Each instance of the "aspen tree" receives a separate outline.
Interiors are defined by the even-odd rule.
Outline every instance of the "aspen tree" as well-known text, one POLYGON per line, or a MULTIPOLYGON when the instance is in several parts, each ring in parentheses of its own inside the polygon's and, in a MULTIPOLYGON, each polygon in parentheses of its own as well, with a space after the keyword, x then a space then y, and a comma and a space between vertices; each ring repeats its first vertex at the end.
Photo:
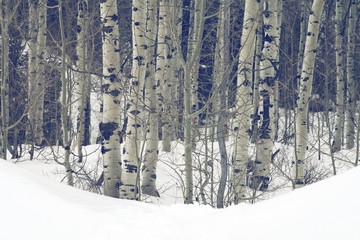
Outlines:
POLYGON ((29 8, 29 38, 28 45, 29 49, 28 56, 28 90, 29 102, 32 106, 29 106, 28 118, 30 123, 30 129, 28 129, 27 136, 30 141, 34 141, 33 137, 35 133, 34 128, 35 130, 35 118, 37 114, 37 109, 36 102, 33 100, 36 99, 36 93, 38 93, 36 90, 37 85, 36 80, 37 73, 36 69, 37 65, 36 66, 37 41, 38 29, 37 12, 36 10, 37 6, 35 0, 28 0, 29 8))
POLYGON ((38 6, 39 10, 38 17, 38 28, 37 26, 38 32, 37 36, 36 57, 36 72, 37 70, 36 77, 36 87, 37 95, 35 99, 36 112, 35 121, 35 138, 36 144, 41 145, 43 138, 43 122, 44 106, 45 84, 45 64, 44 55, 46 50, 47 28, 47 0, 40 0, 38 6))
POLYGON ((198 71, 197 65, 198 67, 200 53, 202 45, 202 39, 204 28, 205 5, 206 1, 204 0, 194 0, 195 4, 194 23, 194 28, 193 32, 194 36, 191 38, 194 42, 193 48, 191 54, 187 53, 186 62, 182 59, 182 66, 184 70, 184 136, 185 158, 185 204, 193 204, 193 163, 191 153, 192 155, 192 139, 193 141, 192 132, 192 124, 193 114, 191 114, 192 110, 192 106, 198 103, 192 103, 192 96, 195 96, 192 93, 192 89, 194 89, 193 82, 195 78, 194 74, 198 71))
POLYGON ((158 84, 155 78, 155 66, 156 56, 155 52, 156 34, 156 26, 157 28, 156 20, 158 8, 157 5, 157 0, 148 0, 148 19, 146 35, 149 42, 149 45, 147 49, 146 59, 147 65, 147 73, 145 79, 145 104, 149 109, 149 117, 146 136, 146 147, 142 171, 143 179, 141 188, 143 193, 151 196, 160 197, 156 187, 156 170, 158 159, 158 144, 159 140, 158 135, 158 123, 159 119, 158 114, 158 103, 157 98, 158 84))
POLYGON ((345 92, 345 85, 343 59, 344 50, 343 49, 343 33, 342 29, 343 29, 342 23, 343 1, 339 0, 336 0, 335 17, 335 43, 336 65, 336 79, 337 83, 336 102, 336 115, 335 134, 332 149, 335 152, 341 150, 343 132, 345 104, 344 94, 345 92))
POLYGON ((346 148, 350 149, 354 147, 355 133, 354 128, 355 130, 355 126, 356 102, 356 95, 354 81, 355 73, 354 69, 355 49, 355 43, 356 41, 355 34, 357 14, 357 6, 356 0, 351 0, 350 5, 351 3, 348 22, 348 29, 347 62, 347 98, 346 119, 346 148))
POLYGON ((78 137, 78 152, 79 162, 82 162, 83 155, 82 151, 82 147, 84 142, 85 128, 85 113, 87 106, 87 102, 88 98, 86 95, 88 92, 89 84, 89 80, 87 70, 87 56, 88 46, 87 42, 88 26, 88 0, 80 0, 78 3, 78 10, 77 29, 78 27, 77 36, 77 68, 81 71, 77 75, 76 84, 78 96, 77 96, 78 106, 78 137))
POLYGON ((140 145, 142 122, 141 116, 142 112, 141 99, 143 95, 142 90, 145 78, 146 70, 146 55, 149 44, 146 38, 146 9, 147 7, 146 0, 133 0, 132 11, 132 31, 133 53, 133 62, 131 71, 130 88, 130 95, 128 100, 127 113, 128 121, 125 138, 125 144, 123 154, 124 169, 120 187, 120 198, 132 200, 138 200, 139 196, 139 169, 141 156, 140 155, 140 145))
POLYGON ((253 61, 255 50, 255 41, 256 37, 257 21, 260 16, 259 11, 261 5, 259 1, 255 0, 246 0, 245 5, 243 28, 241 40, 241 48, 239 56, 239 64, 237 76, 238 76, 237 100, 236 105, 237 113, 235 117, 235 122, 236 124, 234 129, 236 138, 235 143, 234 161, 232 169, 233 171, 234 197, 234 203, 237 204, 243 201, 246 196, 246 170, 249 157, 248 153, 249 143, 249 136, 251 108, 252 93, 251 84, 253 72, 253 61))
POLYGON ((321 20, 321 16, 325 2, 324 0, 314 0, 309 17, 306 39, 305 44, 304 56, 300 81, 300 88, 298 92, 298 96, 296 114, 295 157, 294 176, 293 174, 294 182, 294 187, 298 188, 303 186, 305 182, 305 165, 307 142, 307 136, 308 114, 309 104, 312 88, 315 60, 317 49, 317 44, 319 32, 319 28, 321 20))
POLYGON ((74 182, 70 160, 70 145, 71 145, 69 137, 69 125, 68 120, 69 122, 68 113, 67 90, 66 63, 67 65, 66 58, 66 42, 64 25, 63 18, 63 1, 61 0, 58 3, 59 16, 59 20, 61 39, 61 83, 62 90, 61 95, 62 93, 61 104, 61 119, 63 134, 63 146, 65 151, 64 162, 63 164, 65 168, 67 180, 68 185, 73 186, 74 182))
POLYGON ((9 104, 8 92, 9 85, 9 69, 8 71, 9 63, 9 38, 8 32, 10 17, 9 0, 0 0, 0 10, 1 32, 1 91, 1 125, 1 138, 0 136, 1 144, 1 148, 0 157, 6 160, 7 158, 8 128, 7 130, 9 118, 8 108, 9 104))
POLYGON ((230 24, 230 1, 226 0, 221 0, 218 24, 217 31, 217 40, 215 52, 214 73, 214 81, 213 79, 215 89, 217 96, 215 104, 215 111, 218 115, 217 124, 217 138, 219 146, 221 161, 221 172, 219 185, 218 189, 217 200, 217 208, 224 208, 224 195, 226 186, 228 171, 228 161, 226 149, 225 138, 225 126, 227 117, 226 106, 227 106, 226 101, 227 101, 226 94, 226 85, 228 74, 226 74, 226 70, 229 65, 229 40, 230 36, 229 32, 230 24))
POLYGON ((101 151, 103 156, 104 166, 104 195, 119 198, 119 187, 121 179, 121 166, 120 135, 121 94, 120 75, 120 65, 118 19, 117 0, 105 0, 100 2, 100 9, 102 25, 103 39, 102 45, 103 55, 103 83, 102 87, 103 95, 103 116, 102 121, 100 124, 100 130, 103 138, 101 151))
MULTIPOLYGON (((261 56, 263 41, 263 22, 262 15, 259 14, 256 20, 257 20, 256 37, 255 53, 254 70, 254 84, 252 96, 252 103, 251 126, 251 142, 254 143, 257 141, 258 135, 258 122, 260 118, 259 111, 259 105, 260 97, 259 93, 260 75, 260 64, 261 56)), ((263 2, 263 0, 261 0, 259 12, 262 12, 263 2)))
POLYGON ((173 75, 172 67, 170 63, 174 56, 171 56, 173 50, 168 46, 170 46, 168 33, 169 32, 168 27, 169 21, 167 15, 168 10, 169 11, 169 0, 160 0, 159 13, 158 36, 157 50, 156 77, 159 83, 162 90, 159 97, 162 114, 162 151, 166 152, 170 152, 171 144, 171 117, 171 92, 172 86, 174 79, 170 76, 174 76, 173 75))
POLYGON ((254 174, 252 181, 252 187, 262 190, 266 190, 268 187, 270 176, 270 166, 272 155, 272 150, 274 143, 275 124, 274 123, 275 116, 274 103, 276 91, 275 88, 278 75, 278 60, 280 35, 278 19, 278 0, 269 0, 264 2, 264 44, 262 52, 262 58, 260 61, 260 91, 261 125, 259 129, 259 138, 256 145, 256 156, 254 174))

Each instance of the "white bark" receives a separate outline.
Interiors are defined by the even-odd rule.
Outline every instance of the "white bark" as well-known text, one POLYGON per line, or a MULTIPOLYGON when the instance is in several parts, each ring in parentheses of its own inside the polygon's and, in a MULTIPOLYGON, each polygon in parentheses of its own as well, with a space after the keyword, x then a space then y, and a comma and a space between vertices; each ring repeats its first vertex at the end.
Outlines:
POLYGON ((336 78, 337 82, 336 103, 336 116, 335 133, 334 140, 332 148, 332 151, 337 151, 341 150, 342 141, 344 121, 345 101, 344 95, 345 91, 345 83, 344 74, 343 57, 344 51, 342 29, 343 31, 342 20, 342 15, 343 9, 342 4, 345 4, 340 0, 336 0, 336 6, 335 13, 336 11, 335 20, 335 43, 336 65, 336 78))
POLYGON ((44 55, 46 50, 47 28, 47 0, 41 0, 38 7, 39 11, 37 43, 36 62, 37 69, 36 78, 36 85, 37 83, 36 89, 37 95, 35 99, 36 105, 35 128, 35 140, 38 145, 41 145, 43 140, 43 117, 44 105, 45 83, 45 74, 44 76, 45 66, 44 55))
POLYGON ((143 193, 151 196, 160 197, 156 187, 156 170, 158 159, 158 144, 159 140, 158 135, 158 104, 157 97, 158 85, 155 77, 155 66, 156 56, 155 52, 156 32, 157 26, 156 21, 157 11, 158 9, 156 0, 148 0, 148 13, 147 34, 146 34, 150 44, 149 45, 146 56, 147 62, 147 72, 145 82, 145 104, 149 109, 149 117, 146 138, 146 147, 142 171, 143 179, 141 188, 143 193))
POLYGON ((297 188, 303 186, 305 182, 305 166, 307 142, 307 136, 308 114, 309 102, 311 94, 314 70, 317 45, 321 16, 325 2, 324 0, 314 0, 311 11, 309 16, 308 27, 305 45, 304 56, 300 81, 299 97, 297 103, 296 125, 295 154, 294 181, 294 186, 297 188))
POLYGON ((133 50, 133 63, 131 73, 130 93, 127 112, 128 120, 125 139, 124 154, 123 158, 124 166, 120 188, 120 198, 133 200, 137 200, 139 197, 139 191, 138 187, 139 183, 139 174, 138 170, 140 165, 140 143, 142 123, 141 119, 142 113, 141 101, 142 95, 142 89, 144 82, 146 71, 146 55, 149 44, 146 39, 146 14, 147 16, 146 7, 146 0, 133 0, 132 15, 132 28, 133 50))
POLYGON ((354 147, 355 133, 355 124, 356 104, 355 93, 356 95, 354 81, 355 73, 354 69, 355 49, 355 44, 356 40, 355 35, 357 12, 356 0, 351 0, 351 4, 350 8, 348 24, 348 36, 347 67, 347 98, 346 119, 346 148, 350 149, 354 147))
POLYGON ((103 139, 102 146, 102 150, 104 165, 104 184, 105 182, 104 192, 106 196, 119 197, 119 188, 121 176, 121 167, 120 134, 121 95, 120 74, 120 68, 119 41, 117 1, 115 0, 108 0, 100 2, 101 20, 102 20, 103 42, 102 46, 103 52, 103 84, 102 88, 103 92, 103 118, 100 124, 100 129, 103 139))
POLYGON ((66 42, 64 25, 62 8, 63 0, 60 0, 58 5, 59 13, 59 20, 61 39, 61 75, 62 91, 61 96, 62 94, 61 101, 61 118, 63 134, 63 145, 65 152, 64 161, 64 165, 66 173, 67 181, 68 185, 73 186, 74 182, 70 160, 70 145, 71 145, 69 137, 69 126, 68 117, 69 113, 68 108, 67 93, 68 91, 67 86, 68 84, 66 74, 67 63, 66 60, 66 42))
POLYGON ((274 123, 275 115, 274 104, 276 92, 276 81, 278 81, 278 61, 280 33, 278 18, 278 0, 269 0, 264 2, 264 46, 262 52, 262 58, 260 64, 261 71, 260 72, 260 93, 261 123, 258 141, 256 147, 256 156, 254 174, 252 181, 252 187, 262 190, 267 190, 270 177, 270 166, 272 155, 272 150, 274 143, 275 124, 274 123))
POLYGON ((35 120, 37 113, 37 108, 35 98, 36 100, 36 92, 37 94, 36 87, 37 87, 36 80, 36 55, 37 51, 36 47, 37 45, 36 40, 37 42, 38 29, 37 12, 36 10, 35 1, 29 0, 29 38, 28 45, 29 49, 28 56, 28 88, 29 106, 29 110, 28 117, 30 124, 30 129, 28 129, 27 136, 28 140, 33 141, 33 137, 35 132, 35 120))
POLYGON ((78 3, 78 20, 77 24, 78 29, 77 40, 77 67, 79 71, 77 75, 76 81, 77 93, 76 99, 78 103, 77 105, 78 107, 78 128, 77 130, 78 134, 77 138, 78 142, 78 152, 79 162, 82 162, 83 155, 82 148, 84 140, 85 130, 85 113, 87 106, 87 101, 88 97, 85 95, 90 92, 88 91, 89 85, 89 80, 87 70, 87 57, 88 45, 87 41, 88 27, 88 0, 80 0, 78 3))
POLYGON ((229 65, 229 40, 230 36, 229 32, 230 26, 230 1, 226 0, 221 0, 218 25, 217 30, 217 39, 215 53, 213 87, 215 89, 216 99, 214 103, 214 110, 215 114, 218 114, 217 121, 217 138, 219 146, 221 160, 220 161, 221 168, 220 173, 220 179, 217 196, 217 208, 224 208, 224 197, 228 173, 228 160, 225 141, 225 129, 227 117, 226 90, 227 83, 229 76, 226 71, 229 65))
POLYGON ((169 47, 168 25, 169 21, 167 16, 167 12, 169 9, 169 4, 168 0, 160 0, 159 19, 158 35, 157 52, 157 62, 156 77, 162 89, 159 99, 162 112, 162 151, 170 152, 171 146, 171 104, 171 94, 172 82, 173 80, 171 76, 173 76, 172 66, 170 66, 170 62, 172 61, 171 57, 167 57, 173 55, 169 47))
POLYGON ((237 204, 243 201, 246 196, 246 167, 249 159, 248 150, 250 141, 249 140, 250 119, 252 94, 251 84, 253 72, 253 61, 255 50, 255 44, 257 24, 257 19, 262 16, 259 12, 260 4, 257 0, 246 0, 243 25, 243 30, 241 40, 241 48, 239 56, 238 77, 237 99, 236 106, 237 112, 235 120, 236 125, 234 130, 236 135, 236 145, 234 155, 234 164, 232 168, 233 172, 234 196, 234 203, 237 204))
POLYGON ((183 60, 181 61, 184 69, 184 134, 185 156, 185 203, 189 204, 193 203, 193 169, 191 152, 193 143, 192 130, 192 121, 194 116, 191 115, 191 110, 197 103, 192 103, 192 97, 194 97, 194 89, 197 89, 194 85, 195 74, 197 75, 198 70, 197 66, 198 66, 202 43, 202 39, 204 27, 205 5, 206 0, 195 0, 194 28, 193 32, 194 36, 190 38, 194 41, 192 46, 192 50, 191 55, 188 51, 186 63, 183 60))

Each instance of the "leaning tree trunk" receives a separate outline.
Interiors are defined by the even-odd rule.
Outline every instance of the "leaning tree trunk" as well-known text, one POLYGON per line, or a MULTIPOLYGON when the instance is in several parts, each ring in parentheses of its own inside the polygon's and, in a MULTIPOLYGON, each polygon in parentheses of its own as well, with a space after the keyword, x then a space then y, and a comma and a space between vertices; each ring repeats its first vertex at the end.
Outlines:
POLYGON ((270 0, 265 1, 264 10, 264 46, 262 52, 262 58, 260 64, 261 68, 260 75, 260 108, 263 110, 260 112, 261 118, 261 125, 259 131, 259 138, 256 145, 256 157, 254 171, 254 175, 252 181, 252 188, 262 190, 262 191, 267 190, 270 177, 270 165, 272 158, 272 150, 274 143, 274 129, 275 125, 274 123, 275 115, 274 106, 276 81, 278 81, 278 65, 277 61, 279 52, 279 45, 280 35, 278 19, 278 0, 270 0))
POLYGON ((354 147, 355 135, 355 127, 356 105, 356 100, 355 81, 354 77, 355 77, 354 65, 355 55, 355 47, 356 37, 355 33, 356 25, 357 13, 357 9, 356 0, 351 0, 351 3, 348 24, 348 36, 347 67, 347 98, 346 119, 346 148, 350 149, 354 147))
POLYGON ((78 3, 78 18, 77 47, 77 67, 79 71, 77 75, 76 83, 77 91, 76 99, 78 103, 78 117, 77 121, 78 143, 77 142, 78 150, 78 161, 82 163, 83 157, 82 148, 84 143, 85 129, 85 115, 88 103, 87 102, 88 98, 87 95, 89 86, 89 82, 87 70, 88 65, 87 62, 87 56, 88 46, 87 42, 88 26, 88 0, 80 0, 78 3))
POLYGON ((261 15, 259 11, 261 4, 256 0, 246 0, 245 5, 245 9, 243 25, 243 30, 241 40, 241 48, 239 56, 238 78, 237 99, 236 107, 237 111, 235 118, 235 122, 236 124, 234 129, 236 138, 236 145, 234 155, 234 161, 232 169, 233 171, 234 199, 234 203, 237 204, 245 200, 246 194, 246 180, 247 164, 249 160, 248 150, 250 141, 249 140, 249 136, 251 108, 252 92, 251 86, 253 73, 253 61, 255 50, 255 43, 257 26, 257 22, 261 15))
POLYGON ((62 7, 63 2, 64 1, 60 0, 58 5, 59 11, 59 21, 61 37, 61 49, 62 53, 61 58, 61 77, 62 89, 61 112, 61 118, 63 134, 63 145, 65 152, 64 161, 64 165, 66 173, 68 185, 73 186, 74 184, 70 160, 70 150, 69 129, 69 123, 67 95, 67 91, 66 64, 66 46, 65 31, 64 27, 62 7))
POLYGON ((305 44, 304 56, 300 81, 300 86, 297 104, 296 123, 295 153, 294 182, 294 187, 298 188, 303 186, 305 182, 305 165, 307 142, 307 136, 308 114, 309 104, 312 88, 314 70, 317 45, 321 16, 325 2, 324 0, 314 0, 309 17, 307 34, 305 44))
POLYGON ((106 0, 100 2, 101 19, 102 23, 103 41, 102 47, 103 53, 103 83, 102 87, 103 95, 103 118, 100 124, 100 130, 102 134, 102 146, 101 151, 103 156, 104 166, 104 195, 119 198, 119 187, 121 180, 121 168, 120 131, 121 99, 120 66, 118 20, 117 0, 106 0))
POLYGON ((147 16, 146 7, 146 0, 133 0, 132 15, 132 28, 133 50, 133 63, 131 73, 130 94, 127 108, 128 122, 126 131, 123 161, 124 161, 124 170, 122 177, 120 188, 120 198, 132 200, 138 200, 139 196, 139 175, 138 168, 139 170, 141 156, 139 151, 140 147, 140 143, 142 123, 141 117, 143 108, 141 106, 141 100, 143 95, 141 90, 143 86, 146 72, 146 55, 149 44, 146 38, 146 14, 147 16))
POLYGON ((156 187, 156 170, 158 159, 158 123, 159 119, 158 114, 158 104, 157 97, 158 85, 155 77, 155 66, 156 56, 155 52, 156 32, 156 18, 158 9, 156 0, 148 0, 148 20, 146 36, 150 44, 149 45, 146 56, 147 60, 147 72, 145 80, 145 104, 149 109, 149 117, 146 138, 146 147, 142 170, 142 175, 143 177, 141 189, 143 194, 145 194, 156 197, 160 197, 156 187))
POLYGON ((341 150, 342 141, 343 133, 345 102, 344 96, 345 90, 344 68, 343 63, 343 53, 344 55, 343 46, 343 23, 342 14, 344 1, 338 0, 336 2, 336 6, 335 13, 336 11, 335 20, 335 42, 336 64, 336 78, 337 82, 336 103, 336 115, 335 134, 332 149, 333 153, 334 152, 341 150))

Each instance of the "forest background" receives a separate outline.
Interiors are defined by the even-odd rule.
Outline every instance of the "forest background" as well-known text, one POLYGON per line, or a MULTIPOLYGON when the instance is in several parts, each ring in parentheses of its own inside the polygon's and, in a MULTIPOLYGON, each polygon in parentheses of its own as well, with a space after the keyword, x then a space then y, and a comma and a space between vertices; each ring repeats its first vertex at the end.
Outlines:
POLYGON ((68 184, 117 198, 136 200, 161 197, 161 187, 156 185, 158 159, 173 171, 169 178, 175 178, 185 204, 197 202, 219 208, 242 202, 256 202, 284 189, 297 188, 321 180, 358 164, 359 142, 358 112, 359 58, 358 14, 359 2, 354 0, 331 1, 229 0, 191 0, 177 1, 163 0, 103 1, 1 0, 0 4, 1 42, 1 157, 19 159, 39 153, 63 166, 68 184), (89 144, 100 146, 101 156, 90 164, 87 159, 94 159, 84 147, 89 144), (175 150, 182 155, 172 157, 175 150))

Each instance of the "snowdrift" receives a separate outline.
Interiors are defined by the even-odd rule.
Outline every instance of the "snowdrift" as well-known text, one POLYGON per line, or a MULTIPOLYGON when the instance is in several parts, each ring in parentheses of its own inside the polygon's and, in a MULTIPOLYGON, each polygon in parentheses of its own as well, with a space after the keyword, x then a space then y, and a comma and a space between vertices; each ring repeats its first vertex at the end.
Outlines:
POLYGON ((0 206, 0 239, 5 240, 65 240, 106 240, 125 239, 129 240, 202 239, 238 239, 293 239, 317 239, 333 239, 360 240, 360 231, 358 217, 360 213, 360 189, 357 185, 360 181, 360 168, 356 168, 342 174, 273 199, 261 202, 254 205, 243 204, 220 210, 204 206, 186 206, 181 204, 168 206, 159 206, 143 203, 110 198, 86 192, 58 183, 51 179, 38 175, 27 169, 5 161, 0 160, 0 187, 1 191, 0 206))

